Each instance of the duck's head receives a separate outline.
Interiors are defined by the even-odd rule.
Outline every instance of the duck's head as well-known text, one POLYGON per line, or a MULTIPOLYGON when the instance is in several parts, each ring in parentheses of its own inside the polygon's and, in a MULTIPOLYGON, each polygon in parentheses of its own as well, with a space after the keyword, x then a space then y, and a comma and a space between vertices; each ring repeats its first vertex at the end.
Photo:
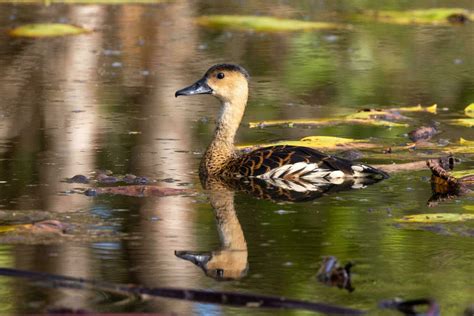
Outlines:
POLYGON ((247 262, 248 252, 245 250, 236 250, 229 249, 220 251, 206 252, 182 251, 175 251, 175 255, 180 258, 191 262, 202 269, 206 275, 219 281, 238 280, 246 276, 248 271, 248 260, 247 262))
POLYGON ((175 97, 182 96, 186 96, 200 94, 212 94, 223 102, 226 103, 233 103, 237 101, 245 99, 245 103, 247 101, 248 91, 248 86, 249 74, 243 67, 233 64, 219 64, 213 66, 206 72, 204 76, 192 85, 177 91, 176 90, 175 97))

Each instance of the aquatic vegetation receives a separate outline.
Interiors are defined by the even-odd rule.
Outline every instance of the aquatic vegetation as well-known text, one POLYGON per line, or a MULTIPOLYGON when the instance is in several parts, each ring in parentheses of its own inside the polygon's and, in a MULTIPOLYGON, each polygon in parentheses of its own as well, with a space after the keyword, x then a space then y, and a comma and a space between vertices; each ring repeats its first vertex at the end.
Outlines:
POLYGON ((358 20, 373 20, 386 23, 401 24, 425 24, 438 25, 461 24, 474 19, 474 14, 470 11, 459 8, 433 8, 429 9, 412 10, 402 11, 378 10, 367 10, 360 13, 354 17, 358 20))
POLYGON ((398 121, 409 119, 398 112, 426 112, 436 114, 437 108, 437 104, 431 106, 424 107, 420 105, 385 109, 364 109, 352 114, 343 117, 308 119, 291 119, 275 120, 253 121, 248 123, 250 128, 260 128, 274 126, 285 125, 291 127, 296 125, 309 126, 322 126, 346 124, 355 124, 392 127, 407 127, 409 124, 398 122, 398 121))
POLYGON ((397 222, 404 223, 440 223, 457 222, 470 220, 474 220, 474 214, 466 213, 432 213, 430 214, 418 214, 406 216, 402 218, 397 220, 397 222))
POLYGON ((430 126, 422 126, 410 132, 409 131, 408 136, 411 140, 415 142, 422 141, 426 141, 430 139, 439 132, 434 127, 430 126))
POLYGON ((41 38, 44 37, 53 37, 71 35, 75 35, 92 32, 91 31, 81 27, 73 25, 68 24, 54 23, 39 23, 37 24, 29 24, 23 25, 9 31, 10 36, 17 37, 41 38))
POLYGON ((473 127, 474 125, 474 103, 470 103, 464 110, 464 113, 470 118, 462 118, 447 120, 448 124, 453 125, 468 127, 473 127))
POLYGON ((400 107, 392 108, 388 109, 392 111, 407 112, 426 112, 434 114, 438 113, 437 112, 437 104, 434 104, 430 106, 423 107, 423 106, 419 104, 420 105, 414 106, 400 107))
POLYGON ((273 32, 296 31, 307 31, 333 29, 343 29, 349 26, 334 23, 306 21, 289 19, 284 19, 267 16, 254 16, 232 15, 209 15, 196 18, 196 24, 203 26, 216 29, 223 29, 227 28, 241 30, 249 30, 261 32, 273 32))
POLYGON ((459 141, 460 145, 470 146, 474 146, 474 141, 468 140, 465 139, 461 137, 459 141))
POLYGON ((297 119, 275 120, 270 120, 249 122, 249 128, 261 128, 274 126, 285 125, 291 127, 299 125, 306 126, 326 126, 331 125, 352 124, 371 125, 375 126, 396 127, 407 127, 409 124, 393 122, 382 120, 373 119, 355 118, 329 118, 325 119, 297 119))
POLYGON ((346 149, 349 148, 373 148, 378 146, 372 143, 367 139, 359 139, 345 138, 329 136, 309 136, 303 138, 299 140, 288 140, 276 142, 275 143, 252 145, 240 145, 236 147, 244 150, 249 150, 254 148, 279 145, 301 146, 319 148, 329 149, 342 148, 346 149))
POLYGON ((472 103, 468 105, 464 110, 465 114, 470 117, 473 117, 474 119, 474 103, 472 103))

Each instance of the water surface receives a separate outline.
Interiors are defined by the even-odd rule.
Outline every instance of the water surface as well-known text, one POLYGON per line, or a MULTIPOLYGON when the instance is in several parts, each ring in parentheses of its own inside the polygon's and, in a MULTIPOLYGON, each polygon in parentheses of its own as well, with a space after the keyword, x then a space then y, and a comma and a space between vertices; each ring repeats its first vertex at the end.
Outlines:
MULTIPOLYGON (((248 270, 239 281, 216 281, 193 264, 174 256, 177 250, 217 252, 221 247, 214 211, 209 202, 210 193, 201 188, 197 171, 199 160, 212 135, 218 103, 209 96, 174 99, 174 92, 198 79, 209 66, 222 61, 242 64, 252 75, 250 101, 238 137, 238 143, 260 143, 318 135, 376 139, 391 145, 406 143, 407 128, 344 126, 319 128, 285 127, 250 129, 245 123, 256 120, 329 117, 368 107, 382 108, 437 103, 442 110, 435 116, 424 113, 412 115, 416 125, 464 116, 462 109, 474 100, 473 47, 474 24, 459 26, 417 26, 351 22, 346 15, 357 8, 348 2, 290 1, 273 4, 257 1, 233 1, 217 4, 211 1, 179 1, 150 5, 99 6, 95 5, 55 5, 51 6, 0 4, 0 209, 10 212, 45 211, 48 217, 70 222, 84 230, 84 234, 44 245, 29 242, 0 245, 0 265, 122 283, 259 293, 330 303, 369 310, 375 314, 378 301, 389 298, 436 298, 446 315, 457 314, 473 302, 473 222, 418 230, 403 229, 393 220, 408 214, 447 212, 472 212, 473 196, 451 200, 429 209, 426 204, 431 195, 428 170, 397 174, 387 180, 360 190, 345 191, 302 203, 285 203, 259 199, 239 191, 234 196, 233 230, 241 229, 246 240, 248 270), (87 196, 61 193, 83 185, 61 182, 66 178, 100 169, 119 174, 131 173, 156 180, 159 185, 187 189, 197 193, 166 197, 87 196), (320 32, 264 33, 205 29, 194 24, 194 16, 216 14, 269 14, 284 17, 353 23, 352 29, 320 32), (40 40, 9 38, 4 31, 21 23, 46 21, 80 24, 96 30, 93 34, 40 40), (343 263, 354 261, 353 293, 319 283, 315 278, 323 256, 334 255, 343 263)), ((106 312, 157 312, 185 314, 241 315, 241 309, 163 299, 121 303, 122 298, 102 292, 47 289, 16 280, 0 278, 0 313, 36 313, 56 306, 106 312)), ((462 136, 472 140, 472 129, 445 125, 435 140, 455 142, 462 136)), ((392 9, 415 8, 415 4, 395 4, 390 1, 367 2, 366 7, 392 9)), ((436 1, 439 6, 473 7, 471 1, 436 1)), ((465 155, 459 168, 474 168, 473 156, 465 155)), ((368 153, 361 159, 367 163, 392 163, 391 159, 372 159, 368 153)), ((419 1, 419 7, 430 7, 433 1, 419 1)), ((261 314, 275 313, 262 309, 261 314)), ((287 315, 301 312, 278 312, 287 315)))

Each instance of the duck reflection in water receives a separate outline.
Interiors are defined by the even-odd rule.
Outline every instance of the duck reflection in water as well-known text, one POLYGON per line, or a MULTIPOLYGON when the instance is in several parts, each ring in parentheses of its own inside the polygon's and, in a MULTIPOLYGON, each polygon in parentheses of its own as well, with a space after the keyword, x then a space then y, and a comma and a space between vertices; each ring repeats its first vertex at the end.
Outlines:
POLYGON ((208 252, 176 251, 175 255, 181 258, 192 262, 203 270, 206 275, 218 280, 233 280, 242 278, 247 274, 248 266, 248 253, 246 241, 234 207, 234 192, 217 182, 213 182, 208 185, 210 203, 214 211, 221 243, 221 249, 216 251, 208 252))
POLYGON ((210 200, 216 216, 223 249, 209 253, 199 253, 188 251, 177 251, 176 256, 190 261, 202 268, 206 274, 217 279, 238 279, 245 275, 247 268, 247 247, 244 236, 235 212, 233 197, 233 190, 244 191, 259 198, 295 202, 312 200, 326 194, 351 189, 359 189, 389 177, 385 172, 364 164, 354 163, 348 160, 325 154, 312 148, 297 146, 275 146, 260 148, 251 152, 239 153, 234 146, 234 139, 245 110, 248 98, 248 72, 240 66, 231 64, 219 64, 210 68, 203 77, 192 85, 177 91, 175 97, 202 94, 211 94, 220 100, 221 106, 213 139, 205 152, 200 164, 199 173, 202 186, 210 192, 210 200))

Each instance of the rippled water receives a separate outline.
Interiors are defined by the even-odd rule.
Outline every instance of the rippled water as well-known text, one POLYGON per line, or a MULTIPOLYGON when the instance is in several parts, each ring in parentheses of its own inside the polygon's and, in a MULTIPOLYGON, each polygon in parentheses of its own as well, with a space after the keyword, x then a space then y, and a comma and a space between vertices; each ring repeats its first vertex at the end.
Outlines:
MULTIPOLYGON (((341 192, 303 203, 284 203, 258 199, 243 192, 236 192, 234 200, 235 213, 230 213, 230 233, 236 240, 243 237, 248 251, 237 254, 232 269, 243 273, 241 280, 219 281, 205 275, 200 268, 175 256, 175 251, 213 251, 215 259, 221 246, 213 208, 208 201, 213 195, 201 188, 196 170, 202 153, 211 137, 218 103, 209 96, 175 99, 174 92, 198 79, 210 65, 219 62, 236 62, 246 67, 252 75, 250 101, 238 137, 238 143, 259 143, 317 135, 376 139, 392 144, 405 144, 408 128, 345 126, 319 128, 279 127, 252 130, 244 123, 257 120, 324 117, 350 113, 359 108, 438 104, 442 111, 438 115, 415 114, 416 125, 463 116, 463 108, 474 100, 473 45, 474 26, 409 26, 362 22, 345 31, 270 33, 211 30, 195 25, 193 18, 203 14, 272 14, 277 16, 351 23, 346 16, 358 7, 347 3, 292 1, 271 4, 257 1, 234 1, 217 4, 211 1, 181 1, 149 5, 98 6, 94 5, 55 5, 49 6, 0 4, 0 211, 39 216, 57 219, 74 225, 71 236, 44 244, 36 237, 0 245, 0 265, 122 283, 247 292, 278 295, 365 309, 377 314, 376 306, 381 299, 435 297, 446 315, 459 314, 474 298, 472 222, 413 230, 397 225, 394 220, 408 214, 447 212, 472 212, 473 197, 454 199, 429 209, 426 204, 431 195, 428 170, 399 174, 365 189, 341 192), (193 193, 166 197, 127 197, 104 195, 96 197, 63 193, 85 185, 64 183, 63 179, 98 169, 108 169, 117 174, 131 173, 153 179, 163 186, 188 189, 193 193), (93 34, 42 40, 11 39, 4 31, 23 22, 71 22, 97 30, 93 34), (323 256, 334 255, 343 263, 354 261, 353 292, 323 285, 315 279, 323 256)), ((48 289, 17 280, 0 278, 0 313, 39 312, 56 306, 106 312, 175 312, 179 314, 242 314, 241 309, 171 300, 127 301, 104 292, 48 289)), ((472 129, 445 125, 436 140, 456 140, 461 136, 472 139, 472 129)), ((470 1, 436 1, 437 6, 473 7, 470 1)), ((388 1, 377 2, 371 7, 394 9, 410 8, 388 1)), ((361 159, 368 163, 391 163, 391 159, 371 158, 368 153, 361 159)), ((459 168, 474 168, 473 156, 465 155, 459 168)), ((433 5, 433 1, 423 1, 421 7, 433 5)))

